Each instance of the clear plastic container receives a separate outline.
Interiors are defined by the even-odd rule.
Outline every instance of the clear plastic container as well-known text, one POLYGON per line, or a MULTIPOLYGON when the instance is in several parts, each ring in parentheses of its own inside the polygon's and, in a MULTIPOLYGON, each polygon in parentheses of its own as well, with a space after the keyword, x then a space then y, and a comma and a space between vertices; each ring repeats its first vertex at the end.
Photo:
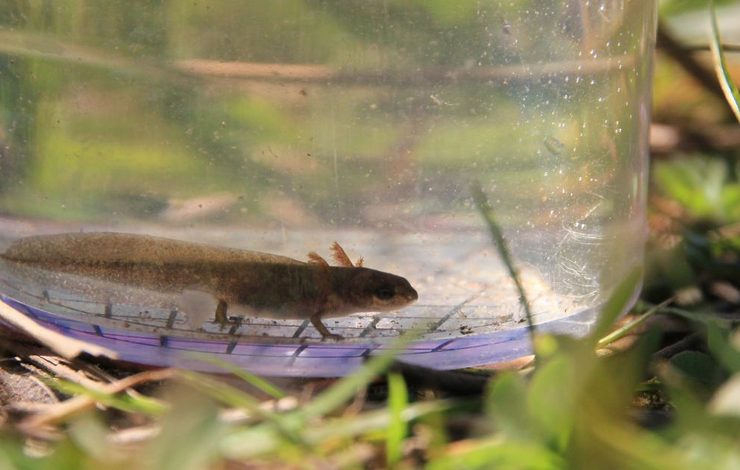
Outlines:
POLYGON ((439 368, 463 367, 513 359, 529 352, 520 301, 471 197, 471 185, 479 184, 490 199, 521 274, 537 323, 545 330, 577 334, 586 332, 599 308, 625 274, 642 261, 645 232, 645 186, 652 55, 656 14, 654 1, 622 0, 507 2, 481 0, 452 2, 401 0, 146 2, 117 1, 13 2, 0 13, 0 253, 22 237, 74 232, 115 232, 147 235, 264 252, 305 261, 312 250, 327 258, 332 241, 340 242, 352 258, 363 256, 366 266, 405 277, 420 295, 416 302, 392 313, 372 311, 322 320, 331 333, 344 336, 342 341, 324 340, 308 318, 233 317, 226 329, 207 311, 197 326, 178 307, 178 294, 149 291, 52 266, 0 259, 0 292, 4 301, 46 325, 117 351, 121 360, 158 365, 174 364, 208 370, 211 366, 179 353, 184 350, 209 351, 255 372, 270 375, 343 375, 409 328, 424 331, 402 359, 439 368))

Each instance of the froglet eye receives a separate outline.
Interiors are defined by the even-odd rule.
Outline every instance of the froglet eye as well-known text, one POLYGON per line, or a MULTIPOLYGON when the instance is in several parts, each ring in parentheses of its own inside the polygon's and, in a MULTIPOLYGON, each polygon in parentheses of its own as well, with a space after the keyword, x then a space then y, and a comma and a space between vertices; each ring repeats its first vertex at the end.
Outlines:
POLYGON ((388 286, 382 286, 375 291, 375 295, 378 299, 383 300, 389 300, 395 296, 395 291, 392 287, 388 286))

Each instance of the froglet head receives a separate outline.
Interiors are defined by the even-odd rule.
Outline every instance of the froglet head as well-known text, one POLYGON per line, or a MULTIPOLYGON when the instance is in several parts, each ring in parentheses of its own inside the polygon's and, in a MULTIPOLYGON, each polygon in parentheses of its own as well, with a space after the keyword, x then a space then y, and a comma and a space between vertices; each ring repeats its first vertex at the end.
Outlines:
POLYGON ((412 303, 418 299, 418 295, 416 291, 405 278, 395 275, 366 268, 354 268, 356 273, 350 278, 347 291, 351 305, 360 311, 389 311, 399 309, 412 303))

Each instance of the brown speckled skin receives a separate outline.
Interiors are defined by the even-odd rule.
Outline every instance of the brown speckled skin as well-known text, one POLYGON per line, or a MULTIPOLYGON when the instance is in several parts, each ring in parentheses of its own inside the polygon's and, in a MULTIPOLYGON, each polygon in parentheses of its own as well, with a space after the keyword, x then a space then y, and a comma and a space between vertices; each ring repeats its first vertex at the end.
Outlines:
POLYGON ((177 294, 187 290, 206 292, 221 301, 246 308, 259 316, 278 318, 303 318, 340 316, 363 311, 385 311, 400 308, 417 299, 417 294, 406 279, 395 275, 361 267, 336 267, 313 263, 306 263, 278 255, 205 245, 148 236, 117 233, 73 233, 30 237, 17 240, 0 256, 11 261, 51 271, 73 274, 124 285, 177 294), (380 301, 375 294, 381 289, 392 289, 393 297, 380 301))

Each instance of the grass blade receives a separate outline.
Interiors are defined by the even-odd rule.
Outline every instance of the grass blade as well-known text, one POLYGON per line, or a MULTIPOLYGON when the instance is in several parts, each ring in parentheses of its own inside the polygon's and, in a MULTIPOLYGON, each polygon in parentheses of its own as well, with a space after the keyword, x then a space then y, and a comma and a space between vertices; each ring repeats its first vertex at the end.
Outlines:
POLYGON ((179 370, 178 375, 185 383, 202 392, 208 395, 214 399, 229 406, 242 409, 262 417, 267 411, 260 409, 258 400, 241 390, 233 386, 211 378, 203 374, 187 370, 179 370))
POLYGON ((477 207, 487 224, 495 245, 502 260, 508 269, 511 278, 515 284, 520 297, 520 302, 525 312, 532 348, 536 347, 534 339, 535 331, 534 321, 529 302, 518 274, 518 271, 514 265, 502 231, 495 219, 493 209, 488 201, 487 197, 478 183, 472 184, 472 195, 477 207))
POLYGON ((384 372, 391 365, 398 353, 402 351, 409 342, 418 337, 419 332, 409 331, 391 344, 388 349, 368 361, 360 368, 350 375, 344 377, 305 406, 301 414, 303 418, 307 420, 326 415, 343 404, 357 393, 363 387, 376 377, 384 372))
POLYGON ((740 94, 730 75, 729 71, 722 48, 713 0, 709 0, 710 30, 710 38, 709 43, 713 58, 718 79, 727 101, 734 113, 738 121, 740 121, 740 94))
POLYGON ((268 381, 245 370, 231 363, 208 354, 200 353, 190 353, 187 355, 203 362, 209 363, 221 368, 239 378, 250 385, 275 399, 281 399, 287 396, 285 392, 268 381))
POLYGON ((291 416, 286 416, 262 408, 257 400, 248 394, 230 385, 195 372, 182 370, 178 373, 187 383, 196 389, 200 390, 215 399, 231 406, 243 409, 273 426, 275 431, 286 440, 293 444, 304 445, 297 430, 303 421, 291 416))
MULTIPOLYGON (((207 468, 216 468, 220 466, 211 464, 219 458, 219 445, 229 428, 227 424, 219 420, 217 406, 205 397, 196 395, 194 390, 182 391, 173 401, 173 409, 160 424, 161 428, 154 439, 148 441, 146 446, 138 447, 129 447, 128 451, 136 458, 128 464, 129 468, 168 470, 197 470, 207 468)), ((100 463, 87 466, 87 468, 106 468, 100 463)), ((126 468, 120 465, 113 468, 126 468)))
POLYGON ((386 434, 386 460, 389 467, 392 467, 398 463, 403 456, 403 450, 402 445, 407 433, 407 422, 403 419, 402 414, 408 404, 408 392, 404 378, 401 374, 395 372, 388 374, 388 382, 389 392, 388 405, 390 416, 390 422, 386 434))
POLYGON ((643 323, 649 318, 672 302, 674 298, 670 298, 657 305, 653 306, 642 315, 625 325, 603 337, 597 342, 597 347, 602 348, 626 336, 634 329, 643 323))
POLYGON ((72 382, 60 379, 45 382, 50 386, 64 393, 72 395, 85 396, 89 397, 98 403, 108 407, 115 408, 128 413, 141 413, 152 416, 160 415, 170 408, 167 404, 159 400, 142 395, 138 396, 123 395, 118 392, 108 392, 94 389, 72 382))
MULTIPOLYGON (((348 417, 324 420, 318 420, 311 425, 302 427, 299 431, 304 441, 308 443, 310 449, 318 449, 323 443, 339 439, 353 439, 386 430, 392 423, 389 409, 380 409, 366 412, 348 417)), ((228 457, 243 459, 274 453, 283 441, 273 427, 268 428, 264 425, 238 428, 223 440, 223 450, 228 457)), ((477 406, 471 402, 447 400, 435 400, 408 404, 401 413, 400 418, 404 423, 408 423, 428 415, 439 413, 471 412, 477 406)))
POLYGON ((604 306, 600 313, 593 331, 590 336, 594 342, 605 336, 609 332, 617 318, 626 310, 627 306, 635 293, 642 277, 642 268, 634 268, 617 287, 604 306))

